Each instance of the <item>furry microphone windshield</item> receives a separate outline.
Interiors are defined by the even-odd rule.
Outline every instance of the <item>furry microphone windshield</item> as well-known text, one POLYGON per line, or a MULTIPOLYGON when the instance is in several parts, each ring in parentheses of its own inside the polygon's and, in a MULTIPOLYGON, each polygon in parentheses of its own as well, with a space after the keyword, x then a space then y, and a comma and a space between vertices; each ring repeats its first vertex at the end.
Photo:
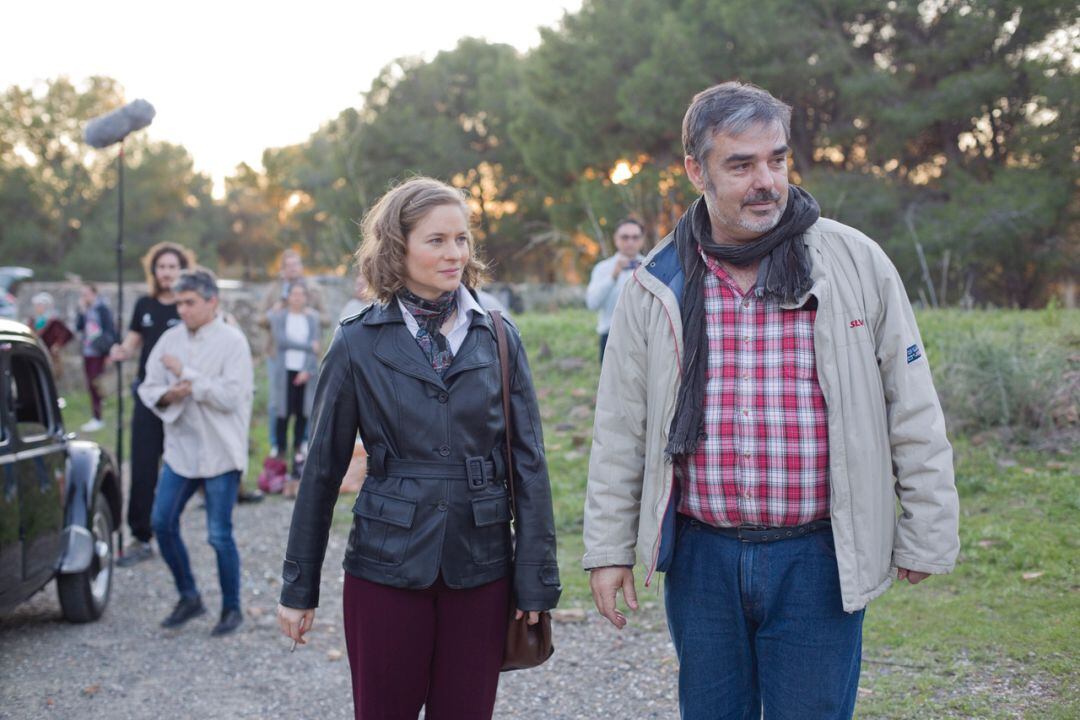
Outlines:
POLYGON ((152 121, 156 113, 155 109, 147 100, 138 99, 114 111, 90 120, 85 127, 84 136, 87 143, 95 148, 103 148, 121 141, 130 133, 148 126, 152 121))

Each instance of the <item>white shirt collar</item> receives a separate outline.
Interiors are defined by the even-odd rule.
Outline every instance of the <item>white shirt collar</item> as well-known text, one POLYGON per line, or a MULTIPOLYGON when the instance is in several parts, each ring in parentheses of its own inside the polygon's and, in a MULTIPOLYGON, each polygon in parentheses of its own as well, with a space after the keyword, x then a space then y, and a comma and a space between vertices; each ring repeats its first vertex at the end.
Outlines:
POLYGON ((204 325, 193 331, 185 327, 190 338, 201 338, 212 333, 220 326, 225 324, 220 312, 215 314, 214 318, 204 325))
POLYGON ((487 314, 486 310, 482 307, 463 284, 459 286, 457 293, 457 299, 459 312, 459 316, 464 316, 470 311, 482 316, 487 314))

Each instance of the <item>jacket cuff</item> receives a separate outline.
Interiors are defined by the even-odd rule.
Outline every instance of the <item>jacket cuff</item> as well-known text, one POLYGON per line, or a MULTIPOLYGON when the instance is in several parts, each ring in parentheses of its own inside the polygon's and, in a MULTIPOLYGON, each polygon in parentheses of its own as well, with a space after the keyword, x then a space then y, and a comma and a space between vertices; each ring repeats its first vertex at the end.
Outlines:
POLYGON ((634 567, 636 559, 634 550, 627 551, 606 551, 588 552, 584 555, 582 563, 583 569, 587 571, 598 568, 616 566, 634 567))
POLYGON ((319 591, 321 567, 315 563, 298 561, 286 559, 283 565, 282 575, 283 583, 280 598, 281 604, 287 607, 304 610, 319 607, 319 591))
POLYGON ((516 608, 527 611, 549 610, 557 606, 562 591, 557 563, 535 564, 516 562, 514 573, 514 600, 516 608))
POLYGON ((912 556, 897 552, 894 552, 892 562, 895 567, 926 573, 933 575, 941 575, 951 573, 955 567, 955 563, 942 563, 926 562, 912 556))

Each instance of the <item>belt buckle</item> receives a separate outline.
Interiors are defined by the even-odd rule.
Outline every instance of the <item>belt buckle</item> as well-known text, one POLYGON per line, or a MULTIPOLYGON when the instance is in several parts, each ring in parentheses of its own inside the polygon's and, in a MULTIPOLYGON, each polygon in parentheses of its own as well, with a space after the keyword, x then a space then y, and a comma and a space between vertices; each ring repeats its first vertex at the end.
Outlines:
POLYGON ((743 542, 758 542, 759 533, 766 532, 770 529, 763 525, 741 525, 736 527, 737 533, 737 538, 743 542))
POLYGON ((482 489, 486 484, 486 480, 484 476, 484 457, 475 456, 466 458, 465 463, 467 477, 470 489, 477 490, 482 489))

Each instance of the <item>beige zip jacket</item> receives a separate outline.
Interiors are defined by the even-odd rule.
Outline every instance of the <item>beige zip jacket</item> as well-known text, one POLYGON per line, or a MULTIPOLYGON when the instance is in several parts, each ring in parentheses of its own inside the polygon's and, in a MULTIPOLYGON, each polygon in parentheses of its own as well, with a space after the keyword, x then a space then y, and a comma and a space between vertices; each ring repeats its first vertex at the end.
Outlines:
MULTIPOLYGON (((856 612, 889 587, 899 567, 936 575, 952 571, 958 554, 958 500, 955 488, 951 446, 914 315, 897 270, 878 245, 857 230, 822 218, 805 235, 812 263, 812 294, 818 302, 814 336, 819 382, 827 403, 832 527, 845 612, 856 612)), ((672 465, 663 458, 681 375, 683 336, 679 303, 684 279, 671 234, 654 249, 624 289, 616 307, 599 385, 584 519, 585 569, 642 562, 648 587, 656 571, 666 571, 672 554, 676 488, 672 465)))

